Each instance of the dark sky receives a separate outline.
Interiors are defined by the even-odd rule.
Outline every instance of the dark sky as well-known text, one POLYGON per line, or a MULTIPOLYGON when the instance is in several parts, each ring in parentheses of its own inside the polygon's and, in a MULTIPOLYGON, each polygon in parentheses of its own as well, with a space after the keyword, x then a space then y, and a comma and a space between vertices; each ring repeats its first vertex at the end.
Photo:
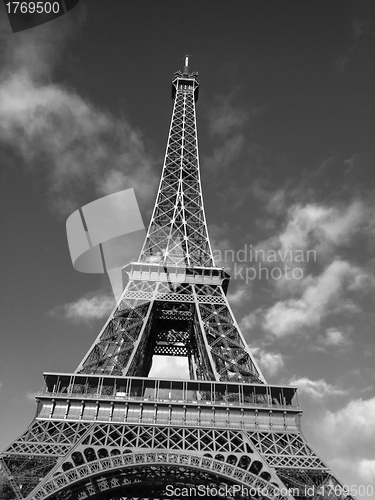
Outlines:
POLYGON ((4 448, 25 429, 34 415, 34 394, 41 388, 43 371, 74 371, 99 331, 114 302, 107 276, 77 273, 71 265, 64 222, 74 210, 102 196, 133 187, 145 222, 149 220, 161 171, 172 108, 170 79, 182 66, 184 53, 191 53, 191 70, 199 72, 200 90, 197 112, 202 180, 208 226, 218 265, 231 266, 230 302, 244 334, 269 383, 296 383, 305 413, 303 424, 307 438, 340 477, 349 484, 375 484, 375 419, 374 362, 374 262, 375 234, 374 212, 375 106, 375 1, 212 0, 170 1, 83 0, 68 15, 29 31, 12 34, 2 5, 0 79, 1 241, 0 448, 4 448), (301 269, 301 278, 288 280, 287 275, 259 279, 259 264, 270 270, 287 265, 301 269), (224 252, 246 249, 246 262, 236 255, 233 260, 224 252), (248 252, 250 248, 260 251, 263 261, 248 252), (307 261, 308 250, 315 252, 315 260, 307 261))

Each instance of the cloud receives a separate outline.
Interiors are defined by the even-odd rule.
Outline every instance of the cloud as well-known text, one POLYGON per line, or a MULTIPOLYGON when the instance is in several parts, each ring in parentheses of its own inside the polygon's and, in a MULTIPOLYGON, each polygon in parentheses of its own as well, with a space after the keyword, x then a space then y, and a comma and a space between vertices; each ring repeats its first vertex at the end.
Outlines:
POLYGON ((348 174, 354 171, 356 167, 358 167, 360 156, 358 153, 355 153, 349 158, 343 161, 346 168, 344 172, 346 174, 348 174))
POLYGON ((265 374, 270 376, 274 376, 281 371, 285 364, 283 355, 280 353, 266 352, 265 350, 258 348, 250 348, 252 353, 255 357, 260 366, 260 367, 265 374))
POLYGON ((227 96, 216 96, 208 114, 209 127, 209 131, 216 143, 211 157, 204 158, 204 168, 212 171, 226 167, 238 160, 244 150, 247 143, 243 132, 251 119, 264 110, 260 108, 253 107, 245 110, 243 107, 238 107, 233 104, 234 94, 227 96))
POLYGON ((208 230, 210 238, 211 246, 215 263, 216 266, 220 266, 229 267, 232 265, 231 256, 231 252, 227 250, 233 247, 232 246, 228 238, 224 236, 228 234, 229 230, 228 224, 224 224, 220 226, 215 224, 209 224, 208 230))
POLYGON ((373 500, 374 496, 375 472, 375 459, 363 459, 349 455, 350 456, 342 456, 328 459, 325 461, 336 474, 339 479, 346 478, 341 482, 349 488, 349 493, 357 495, 353 498, 364 500, 373 500))
POLYGON ((263 318, 263 328, 278 337, 282 337, 299 333, 304 333, 304 328, 315 327, 333 310, 339 312, 341 304, 345 307, 345 301, 342 301, 342 296, 345 290, 362 271, 357 266, 351 266, 348 262, 340 260, 334 260, 323 272, 319 277, 307 277, 305 282, 306 287, 300 297, 279 301, 265 312, 263 318))
POLYGON ((227 293, 227 298, 231 306, 239 306, 249 299, 251 295, 251 290, 250 285, 241 285, 235 291, 227 293))
POLYGON ((349 337, 348 333, 344 333, 336 328, 332 327, 326 330, 325 335, 322 339, 322 343, 326 345, 327 346, 336 346, 334 347, 347 346, 349 345, 353 342, 347 337, 349 337))
POLYGON ((293 204, 286 210, 286 193, 284 189, 280 189, 272 193, 267 193, 257 186, 255 195, 265 202, 267 210, 271 213, 279 214, 285 212, 285 219, 282 231, 257 245, 259 249, 278 249, 283 254, 291 250, 315 250, 320 260, 328 260, 338 247, 347 246, 353 242, 354 237, 362 231, 370 233, 368 221, 373 210, 372 204, 363 200, 354 200, 348 204, 344 205, 339 204, 331 206, 316 203, 300 204, 293 204))
POLYGON ((240 328, 244 330, 250 330, 258 324, 260 323, 263 317, 264 312, 262 308, 258 308, 242 318, 239 323, 240 324, 240 328))
POLYGON ((361 225, 365 223, 368 216, 368 210, 362 201, 356 200, 347 206, 343 206, 331 207, 317 204, 297 205, 293 205, 288 212, 288 221, 285 229, 279 236, 280 246, 285 249, 291 246, 298 248, 305 249, 309 247, 317 250, 320 258, 335 247, 348 244, 356 233, 360 231, 361 225))
MULTIPOLYGON (((358 244, 359 238, 370 237, 373 230, 370 226, 372 209, 370 200, 353 200, 350 204, 330 206, 314 203, 304 204, 294 204, 286 209, 286 190, 280 189, 266 197, 265 191, 258 187, 256 191, 256 196, 266 203, 273 218, 273 227, 281 226, 282 230, 277 233, 274 228, 269 238, 259 243, 253 247, 252 254, 257 262, 269 268, 269 274, 275 294, 279 297, 301 296, 309 285, 314 283, 314 275, 322 269, 340 258, 340 254, 347 258, 348 253, 353 245, 358 244), (285 222, 276 221, 281 216, 285 222)), ((355 287, 362 290, 373 288, 375 279, 371 278, 372 274, 370 269, 358 274, 352 284, 352 291, 355 287)))
POLYGON ((75 301, 59 307, 52 312, 51 315, 62 314, 67 319, 76 323, 83 322, 87 322, 107 317, 114 307, 115 303, 112 295, 103 294, 88 294, 75 301))
MULTIPOLYGON (((287 208, 288 191, 281 188, 269 195, 258 185, 256 189, 256 197, 269 206, 269 213, 278 218, 285 218, 280 231, 253 247, 251 257, 252 266, 262 266, 262 273, 258 271, 259 276, 269 277, 274 303, 249 314, 241 320, 241 326, 246 329, 250 329, 259 324, 264 330, 279 338, 295 334, 305 335, 318 328, 329 315, 342 313, 348 315, 352 315, 360 311, 358 304, 359 299, 373 290, 375 285, 371 260, 361 267, 349 261, 347 257, 357 258, 358 253, 354 253, 353 249, 360 245, 365 246, 365 238, 371 238, 373 230, 370 225, 373 202, 369 198, 355 199, 346 204, 335 204, 331 206, 317 203, 295 204, 287 208)), ((348 333, 328 329, 324 335, 319 336, 315 349, 321 350, 330 346, 346 347, 351 344, 348 333)))
MULTIPOLYGON (((310 351, 326 352, 330 352, 330 354, 339 355, 341 356, 344 350, 352 346, 353 342, 350 337, 352 331, 352 327, 347 327, 339 329, 335 327, 327 328, 325 332, 317 336, 316 343, 311 343, 306 349, 310 351)), ((348 311, 344 304, 344 309, 346 312, 348 311)))
POLYGON ((363 479, 370 484, 374 484, 375 482, 375 459, 363 459, 359 461, 358 467, 360 476, 362 476, 363 479))
POLYGON ((350 484, 351 480, 358 485, 358 477, 365 484, 375 484, 375 463, 374 454, 375 432, 375 421, 372 417, 375 413, 375 397, 366 400, 360 399, 352 400, 344 407, 336 411, 327 410, 320 419, 316 420, 314 429, 317 441, 323 447, 328 441, 331 445, 326 449, 327 461, 343 477, 347 477, 346 484, 350 484), (336 435, 336 439, 331 438, 336 435))
POLYGON ((216 135, 224 137, 241 127, 250 119, 250 111, 237 107, 233 106, 232 102, 233 96, 217 96, 211 109, 208 117, 209 119, 209 130, 212 135, 216 135))
POLYGON ((335 449, 341 452, 352 450, 352 453, 361 454, 361 451, 366 448, 369 442, 375 443, 375 419, 368 417, 375 414, 375 397, 367 400, 360 399, 352 400, 344 407, 335 412, 327 410, 322 421, 320 427, 323 433, 328 436, 336 432, 340 435, 340 439, 334 442, 335 449))
POLYGON ((87 192, 91 192, 90 200, 96 195, 101 196, 130 187, 134 188, 138 199, 144 201, 149 199, 156 185, 156 176, 153 170, 153 160, 147 152, 142 135, 127 121, 98 108, 72 90, 53 82, 51 78, 56 62, 56 55, 62 51, 66 35, 66 24, 53 22, 54 29, 47 29, 44 25, 16 35, 10 34, 12 43, 6 43, 1 58, 2 66, 0 74, 0 141, 9 146, 20 156, 24 165, 30 168, 46 181, 47 196, 50 204, 60 214, 66 215, 74 210, 87 192))
POLYGON ((307 395, 316 401, 320 401, 324 398, 328 396, 342 396, 347 394, 347 391, 335 386, 328 383, 322 379, 318 380, 311 380, 306 377, 298 378, 294 377, 289 381, 290 385, 298 386, 298 393, 307 395))
POLYGON ((259 181, 255 180, 252 184, 250 188, 251 195, 258 200, 261 201, 264 206, 264 209, 269 213, 276 216, 284 213, 287 207, 287 191, 285 187, 278 189, 274 191, 268 191, 262 188, 259 181))
POLYGON ((355 52, 359 45, 359 44, 365 33, 369 31, 369 23, 363 20, 355 19, 352 23, 351 42, 348 49, 344 52, 337 56, 337 57, 334 61, 334 67, 337 73, 343 73, 346 68, 348 64, 353 58, 355 52))
POLYGON ((243 150, 245 143, 245 137, 241 134, 237 134, 224 140, 221 145, 215 148, 211 157, 204 160, 204 168, 214 170, 226 167, 238 159, 243 150))

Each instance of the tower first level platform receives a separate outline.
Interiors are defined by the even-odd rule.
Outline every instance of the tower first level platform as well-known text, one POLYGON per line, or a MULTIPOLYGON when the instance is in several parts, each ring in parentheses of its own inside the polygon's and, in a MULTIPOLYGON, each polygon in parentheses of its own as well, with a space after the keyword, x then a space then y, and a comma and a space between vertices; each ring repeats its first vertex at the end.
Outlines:
POLYGON ((295 387, 210 381, 170 380, 143 377, 129 377, 52 373, 46 373, 44 387, 37 396, 38 405, 35 420, 20 438, 7 449, 3 461, 4 466, 19 482, 21 469, 25 483, 21 489, 25 493, 34 486, 32 470, 43 466, 52 469, 33 499, 58 498, 60 492, 70 485, 71 498, 78 499, 95 497, 99 491, 117 491, 129 475, 113 474, 113 466, 123 468, 154 463, 177 464, 197 468, 219 477, 222 473, 236 485, 239 478, 243 488, 266 488, 271 498, 288 498, 281 490, 283 486, 273 468, 288 465, 317 468, 324 474, 329 470, 306 444, 300 434, 299 421, 300 412, 295 387), (91 477, 89 481, 83 481, 88 471, 91 477))

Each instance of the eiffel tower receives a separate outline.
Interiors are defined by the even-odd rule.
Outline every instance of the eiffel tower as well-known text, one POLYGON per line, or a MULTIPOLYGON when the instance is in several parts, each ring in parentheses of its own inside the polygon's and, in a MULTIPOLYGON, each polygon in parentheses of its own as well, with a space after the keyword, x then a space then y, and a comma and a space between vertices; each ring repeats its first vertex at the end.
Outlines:
POLYGON ((226 297, 230 277, 224 268, 215 267, 206 225, 200 180, 195 105, 198 98, 199 84, 197 73, 190 73, 186 56, 184 70, 176 72, 172 81, 173 112, 159 190, 144 244, 138 260, 124 266, 124 290, 120 300, 93 344, 74 373, 44 373, 44 389, 38 394, 36 416, 26 431, 0 455, 0 500, 84 500, 151 499, 207 497, 282 500, 342 499, 353 500, 327 466, 314 452, 302 435, 296 387, 267 384, 243 337, 226 297), (187 357, 190 380, 148 378, 154 355, 187 357))

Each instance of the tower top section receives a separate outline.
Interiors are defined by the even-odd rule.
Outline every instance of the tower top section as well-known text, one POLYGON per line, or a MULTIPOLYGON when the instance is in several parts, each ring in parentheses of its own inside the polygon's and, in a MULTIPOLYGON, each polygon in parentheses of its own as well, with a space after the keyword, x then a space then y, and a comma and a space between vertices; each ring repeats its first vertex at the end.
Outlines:
POLYGON ((189 73, 189 61, 190 55, 185 53, 184 60, 184 67, 183 71, 179 70, 180 71, 175 72, 174 77, 172 81, 172 99, 175 100, 176 92, 179 91, 194 92, 195 103, 198 100, 199 82, 197 77, 199 73, 195 72, 189 73))

